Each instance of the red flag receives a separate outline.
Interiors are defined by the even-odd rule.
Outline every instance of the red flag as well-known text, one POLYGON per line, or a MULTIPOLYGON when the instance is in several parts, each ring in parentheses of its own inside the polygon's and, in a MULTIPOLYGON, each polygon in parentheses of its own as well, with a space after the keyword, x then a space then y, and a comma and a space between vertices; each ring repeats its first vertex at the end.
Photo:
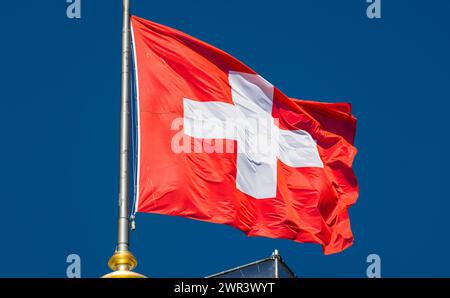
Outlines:
POLYGON ((339 252, 351 245, 353 241, 347 210, 357 199, 358 187, 351 167, 356 151, 353 145, 356 123, 348 104, 329 104, 291 99, 244 64, 223 51, 177 30, 132 16, 133 45, 136 70, 138 151, 136 211, 181 216, 210 222, 226 224, 242 230, 248 235, 290 239, 300 242, 321 243, 326 254, 339 252))

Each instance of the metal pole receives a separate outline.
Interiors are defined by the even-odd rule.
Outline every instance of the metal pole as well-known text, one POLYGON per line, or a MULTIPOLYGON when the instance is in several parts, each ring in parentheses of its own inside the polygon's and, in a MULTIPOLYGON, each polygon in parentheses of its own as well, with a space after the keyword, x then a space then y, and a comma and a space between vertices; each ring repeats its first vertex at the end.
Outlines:
POLYGON ((123 0, 123 16, 122 39, 122 64, 121 87, 121 109, 120 132, 120 146, 119 191, 119 207, 118 230, 118 241, 116 251, 128 251, 129 241, 129 173, 130 143, 129 139, 130 129, 130 41, 130 5, 129 0, 123 0))
POLYGON ((274 276, 275 278, 279 278, 279 262, 280 258, 279 253, 277 249, 275 249, 272 255, 272 256, 274 260, 274 276))
POLYGON ((131 46, 130 31, 130 5, 129 0, 123 0, 123 16, 122 39, 122 64, 121 87, 121 108, 120 131, 120 156, 119 179, 119 205, 118 228, 118 239, 115 253, 109 260, 108 265, 114 272, 105 275, 102 277, 111 278, 127 278, 146 277, 142 275, 131 271, 136 267, 137 261, 133 254, 129 251, 129 175, 130 142, 129 138, 130 134, 130 50, 131 46))

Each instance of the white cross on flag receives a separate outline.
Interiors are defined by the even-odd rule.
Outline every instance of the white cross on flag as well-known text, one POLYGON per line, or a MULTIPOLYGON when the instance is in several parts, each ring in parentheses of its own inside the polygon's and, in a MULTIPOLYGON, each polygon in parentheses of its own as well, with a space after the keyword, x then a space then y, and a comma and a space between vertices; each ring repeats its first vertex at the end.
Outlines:
POLYGON ((132 16, 132 28, 137 97, 136 128, 137 134, 136 211, 174 215, 234 226, 249 235, 291 239, 300 242, 312 242, 321 244, 327 254, 341 251, 351 245, 353 241, 347 210, 357 200, 358 188, 351 166, 356 150, 353 146, 356 122, 350 111, 350 105, 345 103, 329 104, 288 98, 270 83, 238 60, 214 47, 174 29, 132 16))
POLYGON ((276 197, 277 183, 277 158, 290 167, 323 167, 316 144, 309 133, 303 130, 282 130, 277 127, 272 116, 273 96, 273 86, 258 75, 234 72, 230 72, 228 78, 232 93, 232 104, 213 101, 207 102, 201 102, 184 98, 183 114, 184 120, 184 134, 194 137, 205 139, 231 139, 237 141, 238 152, 242 145, 245 150, 241 150, 237 156, 236 188, 250 196, 259 199, 276 197), (206 127, 207 130, 195 131, 196 122, 198 127, 206 127), (227 126, 228 121, 232 123, 227 126))

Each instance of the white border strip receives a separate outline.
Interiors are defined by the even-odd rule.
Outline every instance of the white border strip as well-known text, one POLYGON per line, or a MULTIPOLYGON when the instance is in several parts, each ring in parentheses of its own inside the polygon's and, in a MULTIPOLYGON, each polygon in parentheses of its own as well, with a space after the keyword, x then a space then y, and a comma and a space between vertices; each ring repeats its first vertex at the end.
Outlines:
POLYGON ((134 35, 134 31, 132 22, 130 21, 131 28, 131 32, 133 52, 133 58, 135 74, 135 79, 136 101, 136 113, 137 125, 136 129, 137 147, 137 165, 135 165, 137 170, 136 173, 136 186, 135 184, 136 189, 135 194, 134 213, 138 212, 138 207, 140 191, 139 187, 140 175, 140 148, 141 150, 140 141, 140 108, 139 103, 140 105, 139 87, 138 68, 137 61, 135 41, 134 35))

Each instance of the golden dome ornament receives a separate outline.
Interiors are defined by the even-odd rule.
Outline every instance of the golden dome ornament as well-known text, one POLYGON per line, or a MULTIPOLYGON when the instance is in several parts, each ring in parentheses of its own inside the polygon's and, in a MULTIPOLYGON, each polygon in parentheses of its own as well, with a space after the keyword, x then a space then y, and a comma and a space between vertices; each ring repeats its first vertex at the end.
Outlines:
POLYGON ((132 271, 137 265, 137 260, 134 256, 130 251, 116 251, 109 261, 108 264, 109 268, 114 271, 101 277, 104 278, 146 278, 146 276, 132 271))

